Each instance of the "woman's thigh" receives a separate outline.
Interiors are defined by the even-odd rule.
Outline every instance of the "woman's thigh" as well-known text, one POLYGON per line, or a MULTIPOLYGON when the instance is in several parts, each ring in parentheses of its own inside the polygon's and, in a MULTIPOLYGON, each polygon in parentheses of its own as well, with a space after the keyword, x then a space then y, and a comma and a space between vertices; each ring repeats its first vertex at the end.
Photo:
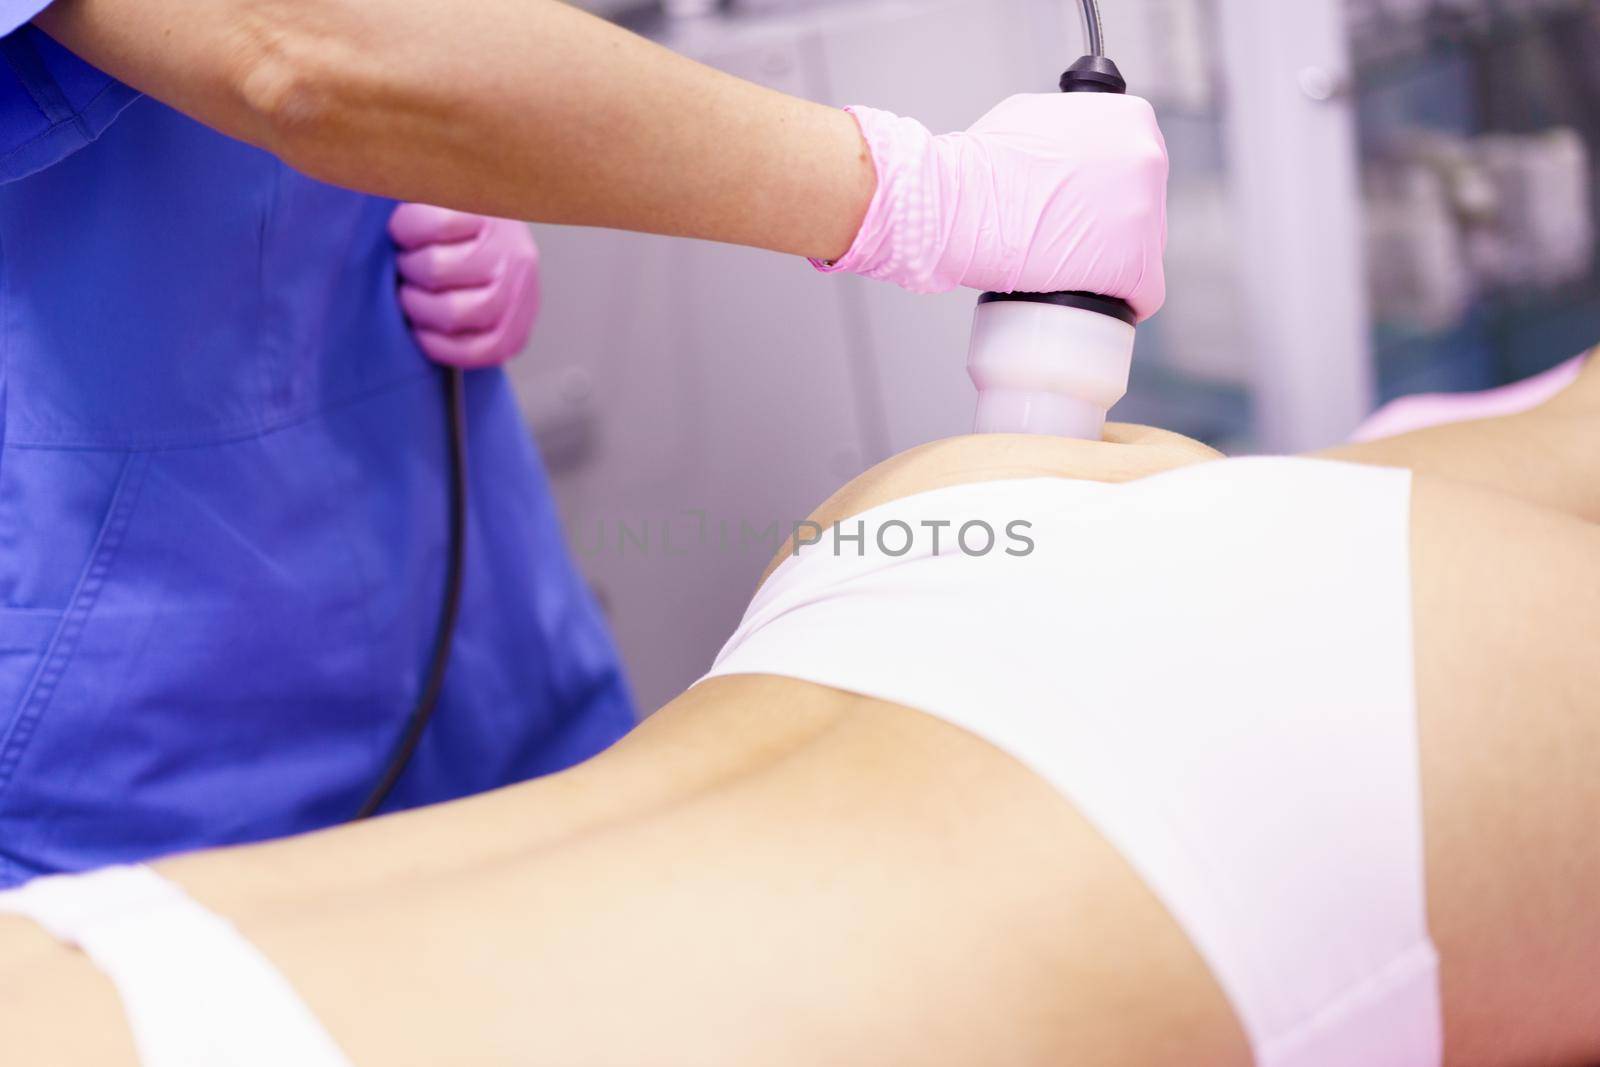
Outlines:
POLYGON ((1413 503, 1413 587, 1430 923, 1441 954, 1448 1063, 1456 1065, 1535 1063, 1584 1065, 1600 1062, 1600 911, 1593 906, 1600 884, 1600 609, 1600 527, 1484 490, 1419 476, 1413 503))

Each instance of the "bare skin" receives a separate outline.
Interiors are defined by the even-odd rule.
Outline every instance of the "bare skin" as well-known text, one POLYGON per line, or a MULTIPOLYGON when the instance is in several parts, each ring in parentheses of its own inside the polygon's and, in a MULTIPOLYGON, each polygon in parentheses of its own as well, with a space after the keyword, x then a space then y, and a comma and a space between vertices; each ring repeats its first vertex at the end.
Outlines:
POLYGON ((1537 409, 1511 416, 1436 427, 1390 439, 1335 448, 1319 454, 1323 457, 1384 466, 1406 467, 1453 482, 1485 488, 1551 510, 1600 524, 1600 480, 1592 476, 1600 430, 1595 421, 1600 402, 1599 348, 1588 357, 1585 370, 1572 385, 1537 409))
MULTIPOLYGON (((476 800, 283 843, 175 860, 161 869, 241 927, 287 974, 356 1063, 516 1062, 737 1064, 910 1063, 1249 1064, 1249 1053, 1231 1010, 1183 934, 1115 851, 1053 790, 986 744, 916 712, 782 679, 733 677, 691 689, 609 754, 568 774, 476 800)), ((1342 451, 1336 458, 1414 468, 1413 582, 1431 930, 1442 954, 1448 1065, 1588 1064, 1600 1059, 1599 917, 1592 906, 1600 855, 1589 814, 1599 809, 1600 529, 1586 515, 1600 471, 1600 365, 1529 420, 1544 470, 1496 425, 1468 484, 1444 431, 1342 451)), ((902 456, 855 482, 814 516, 824 525, 903 495, 944 484, 1045 475, 1120 482, 1215 457, 1208 449, 1158 432, 1117 427, 1103 445, 1024 439, 957 439, 902 456)), ((0 1032, 19 1063, 133 1064, 116 996, 84 960, 21 922, 0 923, 0 1032)), ((1471 455, 1476 429, 1449 431, 1471 455)))
POLYGON ((853 118, 842 111, 787 96, 702 66, 557 0, 486 0, 446 5, 407 0, 57 0, 35 22, 79 55, 148 94, 231 136, 262 146, 313 177, 374 193, 500 216, 707 239, 826 259, 842 258, 858 232, 877 184, 872 160, 853 118))

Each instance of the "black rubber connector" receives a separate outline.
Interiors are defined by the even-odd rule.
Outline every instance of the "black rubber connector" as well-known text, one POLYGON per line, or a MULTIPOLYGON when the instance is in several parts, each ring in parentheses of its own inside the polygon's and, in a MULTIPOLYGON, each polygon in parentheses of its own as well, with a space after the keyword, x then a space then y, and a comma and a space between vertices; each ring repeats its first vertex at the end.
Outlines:
POLYGON ((979 298, 979 305, 1000 302, 1022 302, 1043 303, 1093 312, 1123 321, 1131 326, 1137 326, 1138 318, 1131 306, 1125 300, 1084 292, 1068 292, 1047 293, 1007 293, 985 292, 979 298))
POLYGON ((1101 56, 1086 56, 1074 62, 1061 77, 1060 85, 1062 92, 1094 92, 1118 94, 1126 94, 1127 83, 1116 64, 1108 58, 1101 56))

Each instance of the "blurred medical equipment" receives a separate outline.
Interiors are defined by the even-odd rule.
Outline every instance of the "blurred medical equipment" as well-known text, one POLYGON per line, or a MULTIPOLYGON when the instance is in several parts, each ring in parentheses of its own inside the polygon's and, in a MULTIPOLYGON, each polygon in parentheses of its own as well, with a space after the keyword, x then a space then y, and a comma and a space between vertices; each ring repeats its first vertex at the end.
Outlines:
POLYGON ((1420 393, 1479 392, 1534 376, 1593 344, 1600 331, 1600 277, 1595 257, 1595 225, 1600 199, 1592 162, 1600 135, 1600 4, 1593 0, 1342 0, 1353 62, 1329 104, 1352 108, 1357 116, 1367 227, 1367 274, 1373 321, 1371 352, 1379 400, 1420 393))
POLYGON ((1590 200, 1591 168, 1586 145, 1578 131, 1564 127, 1533 134, 1491 134, 1469 137, 1431 131, 1406 131, 1385 157, 1368 168, 1366 183, 1370 281, 1375 312, 1381 319, 1422 331, 1443 331, 1459 324, 1477 299, 1503 291, 1551 289, 1584 279, 1595 260, 1595 230, 1590 200))
MULTIPOLYGON (((968 369, 979 395, 975 428, 978 433, 1031 433, 1099 440, 1109 411, 1126 394, 1132 367, 1137 316, 1125 300, 1084 292, 985 294, 980 296, 969 349, 968 369)), ((1106 56, 1098 0, 1080 0, 1087 53, 1061 75, 1062 92, 1126 93, 1127 84, 1116 64, 1106 56)))

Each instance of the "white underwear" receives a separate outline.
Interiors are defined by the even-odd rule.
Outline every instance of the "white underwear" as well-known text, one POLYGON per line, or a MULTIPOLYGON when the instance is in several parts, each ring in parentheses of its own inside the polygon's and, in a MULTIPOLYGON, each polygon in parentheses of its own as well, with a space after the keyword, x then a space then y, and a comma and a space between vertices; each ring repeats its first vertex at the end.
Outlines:
POLYGON ((966 729, 1026 764, 1064 794, 1129 861, 1189 935, 1231 1001, 1262 1067, 1439 1067, 1443 1046, 1436 957, 1426 926, 1409 561, 1409 473, 1307 460, 1249 459, 1203 464, 1124 485, 1049 479, 959 486, 901 500, 852 519, 782 566, 763 587, 710 675, 763 674, 803 680, 917 709, 966 729))
POLYGON ((138 1055, 146 1067, 348 1067, 349 1062, 274 966, 229 923, 200 906, 175 885, 143 867, 121 867, 81 875, 42 878, 0 895, 0 913, 28 917, 61 941, 78 947, 110 978, 119 992, 138 1055))

